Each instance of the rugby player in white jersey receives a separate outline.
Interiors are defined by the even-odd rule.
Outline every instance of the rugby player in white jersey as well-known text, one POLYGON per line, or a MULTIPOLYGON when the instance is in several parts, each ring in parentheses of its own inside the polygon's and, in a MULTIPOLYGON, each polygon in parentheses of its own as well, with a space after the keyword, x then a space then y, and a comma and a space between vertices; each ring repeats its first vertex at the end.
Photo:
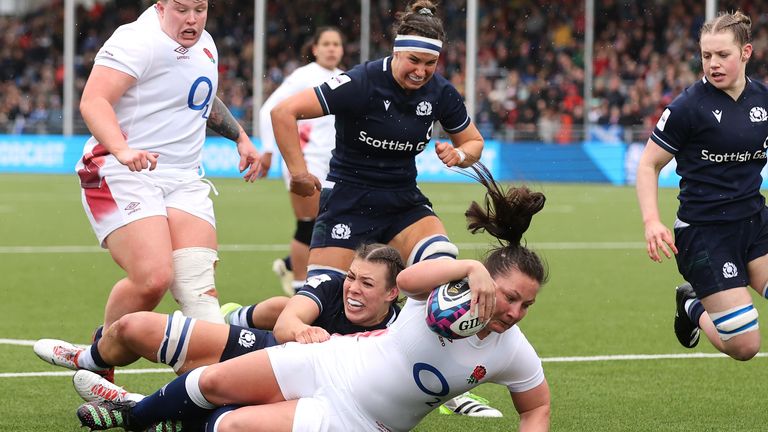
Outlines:
POLYGON ((109 250, 114 260, 127 274, 113 286, 105 309, 104 326, 108 326, 123 315, 134 311, 153 310, 169 289, 185 315, 221 323, 214 279, 214 266, 218 259, 214 212, 209 193, 212 187, 202 177, 202 149, 207 127, 236 142, 240 158, 239 167, 246 181, 253 181, 259 176, 258 153, 248 137, 216 95, 218 78, 218 52, 210 34, 205 31, 208 8, 207 0, 160 0, 151 6, 134 22, 119 27, 99 51, 82 95, 80 107, 84 119, 92 135, 76 168, 81 181, 83 205, 100 244, 109 250))
MULTIPOLYGON (((279 103, 289 97, 305 89, 319 85, 343 71, 338 67, 343 57, 343 36, 337 27, 320 27, 315 32, 308 50, 314 61, 293 71, 269 97, 259 112, 260 120, 260 136, 262 143, 261 165, 267 171, 271 165, 271 159, 276 147, 270 112, 279 103)), ((273 270, 281 277, 282 287, 287 295, 292 295, 302 287, 306 278, 306 270, 313 227, 319 208, 319 192, 306 197, 288 192, 296 220, 296 229, 290 245, 290 253, 288 257, 275 260, 273 270)), ((320 180, 325 188, 333 185, 326 180, 332 151, 335 146, 335 117, 331 115, 298 121, 301 150, 309 172, 320 180)), ((282 172, 287 188, 290 183, 290 174, 284 162, 282 172)))
POLYGON ((416 263, 399 273, 397 287, 410 297, 395 323, 387 329, 350 336, 333 336, 323 343, 307 344, 290 343, 269 348, 185 373, 138 403, 88 402, 79 408, 77 414, 82 424, 94 431, 123 426, 128 430, 143 430, 150 425, 166 426, 182 422, 183 430, 202 430, 220 432, 243 430, 256 431, 407 431, 446 400, 484 383, 491 382, 506 386, 520 418, 519 431, 548 431, 550 414, 550 392, 539 357, 516 324, 525 317, 547 277, 546 267, 534 252, 521 245, 522 236, 529 226, 532 216, 543 208, 545 197, 526 188, 503 190, 484 169, 475 169, 479 179, 487 189, 485 204, 472 203, 467 212, 470 232, 487 231, 502 243, 492 250, 483 262, 472 260, 429 260, 416 263), (468 276, 473 299, 472 308, 487 325, 473 337, 452 340, 441 337, 428 328, 424 316, 425 300, 435 286, 468 276))

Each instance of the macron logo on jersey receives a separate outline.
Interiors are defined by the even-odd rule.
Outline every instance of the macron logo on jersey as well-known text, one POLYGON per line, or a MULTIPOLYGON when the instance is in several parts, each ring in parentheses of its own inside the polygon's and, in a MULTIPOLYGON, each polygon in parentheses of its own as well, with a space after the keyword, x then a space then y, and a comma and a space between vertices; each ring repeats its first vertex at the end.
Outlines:
POLYGON ((713 111, 712 112, 714 116, 718 122, 719 123, 721 122, 722 112, 722 110, 717 109, 713 111))

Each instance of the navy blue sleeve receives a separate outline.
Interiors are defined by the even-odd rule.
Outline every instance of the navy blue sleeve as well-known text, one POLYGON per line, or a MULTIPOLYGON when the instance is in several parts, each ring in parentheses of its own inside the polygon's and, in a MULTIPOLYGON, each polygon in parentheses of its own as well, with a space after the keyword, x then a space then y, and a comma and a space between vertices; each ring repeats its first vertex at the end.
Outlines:
POLYGON ((296 294, 305 296, 311 299, 316 303, 320 310, 320 316, 327 309, 333 309, 332 305, 339 301, 342 292, 345 275, 334 273, 332 274, 323 274, 312 277, 307 280, 305 284, 296 294))
POLYGON ((440 102, 440 110, 438 120, 446 132, 450 134, 454 134, 462 131, 468 127, 470 123, 470 119, 465 106, 463 98, 455 88, 451 85, 447 85, 441 95, 440 102))
POLYGON ((362 112, 365 107, 367 100, 366 95, 367 80, 365 79, 364 68, 359 65, 351 70, 333 77, 324 83, 314 88, 315 92, 319 100, 325 115, 335 114, 358 113, 362 112))
POLYGON ((684 100, 681 96, 677 98, 669 105, 665 109, 652 132, 651 139, 661 147, 672 154, 676 154, 689 139, 692 129, 689 111, 685 106, 684 100))

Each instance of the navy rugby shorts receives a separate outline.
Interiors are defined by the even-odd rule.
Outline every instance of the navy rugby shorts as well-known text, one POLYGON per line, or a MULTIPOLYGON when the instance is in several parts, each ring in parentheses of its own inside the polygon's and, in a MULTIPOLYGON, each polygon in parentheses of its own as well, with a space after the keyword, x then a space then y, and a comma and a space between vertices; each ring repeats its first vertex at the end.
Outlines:
POLYGON ((316 220, 311 241, 311 248, 326 247, 340 247, 354 250, 362 243, 380 242, 386 244, 404 229, 422 218, 435 215, 430 202, 417 187, 405 190, 393 190, 373 189, 338 182, 332 187, 321 191, 319 216, 316 220))
POLYGON ((699 298, 730 289, 749 285, 749 277, 746 265, 753 260, 768 254, 768 208, 763 208, 760 212, 748 218, 728 223, 691 225, 675 228, 675 243, 678 249, 676 260, 680 274, 691 284, 699 298))

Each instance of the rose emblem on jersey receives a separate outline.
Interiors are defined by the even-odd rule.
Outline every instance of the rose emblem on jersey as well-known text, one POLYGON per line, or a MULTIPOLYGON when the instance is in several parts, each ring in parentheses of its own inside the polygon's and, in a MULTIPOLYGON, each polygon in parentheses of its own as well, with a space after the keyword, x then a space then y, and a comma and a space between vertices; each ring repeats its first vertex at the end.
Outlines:
POLYGON ((245 348, 252 348, 255 343, 256 338, 254 333, 249 330, 241 329, 239 338, 238 343, 245 348))
POLYGON ((431 103, 426 101, 421 101, 417 106, 416 110, 416 114, 419 116, 427 116, 432 114, 432 107, 431 103))
POLYGON ((768 120, 768 112, 762 107, 753 107, 750 111, 750 118, 751 122, 762 122, 768 120))
POLYGON ((215 63, 215 60, 212 54, 207 48, 203 48, 203 50, 206 55, 212 63, 215 63))
POLYGON ((351 228, 345 224, 336 224, 332 229, 331 234, 332 239, 349 239, 351 234, 351 228))
POLYGON ((736 266, 731 262, 726 262, 723 266, 723 270, 722 268, 724 278, 732 278, 738 276, 738 271, 736 266))
POLYGON ((487 371, 485 367, 481 365, 477 365, 470 376, 467 380, 468 385, 469 384, 474 384, 480 381, 486 375, 487 371))

